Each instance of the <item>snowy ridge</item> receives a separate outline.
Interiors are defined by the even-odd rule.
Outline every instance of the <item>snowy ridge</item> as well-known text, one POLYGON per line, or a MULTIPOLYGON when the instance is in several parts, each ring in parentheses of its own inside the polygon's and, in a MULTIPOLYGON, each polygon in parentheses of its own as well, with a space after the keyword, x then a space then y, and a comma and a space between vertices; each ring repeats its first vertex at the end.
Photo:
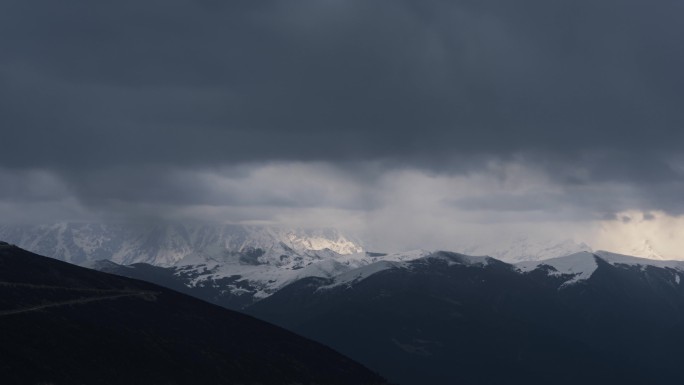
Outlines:
POLYGON ((644 268, 647 266, 653 266, 663 268, 668 268, 680 271, 684 271, 684 261, 674 260, 661 260, 624 255, 601 250, 598 250, 595 254, 605 261, 613 265, 621 265, 638 266, 644 268))
MULTIPOLYGON (((684 271, 684 261, 664 261, 632 257, 601 251, 593 252, 588 245, 570 240, 538 242, 526 238, 504 239, 494 244, 464 247, 467 252, 460 254, 442 251, 419 250, 389 254, 366 252, 359 242, 332 229, 309 230, 272 227, 216 224, 187 224, 169 223, 149 225, 135 225, 63 222, 50 225, 32 226, 0 226, 0 238, 37 253, 104 271, 116 269, 116 265, 108 265, 105 259, 120 265, 144 263, 173 269, 173 273, 188 287, 211 287, 224 294, 249 295, 257 299, 266 297, 290 283, 306 277, 319 277, 333 280, 332 286, 351 285, 384 270, 396 268, 410 269, 435 260, 446 262, 447 266, 460 265, 475 267, 487 267, 494 258, 513 263, 518 272, 525 273, 540 269, 553 276, 569 276, 563 286, 571 285, 589 278, 598 267, 596 257, 613 265, 670 267, 674 271, 684 271), (471 255, 488 255, 486 258, 471 255)), ((681 280, 676 273, 673 280, 681 280)))
POLYGON ((579 281, 588 279, 598 267, 595 254, 587 252, 581 252, 567 256, 540 261, 534 261, 522 262, 515 265, 520 272, 529 272, 537 269, 543 266, 550 266, 553 270, 548 271, 548 275, 569 275, 573 276, 563 285, 569 285, 579 281))
POLYGON ((475 256, 449 252, 443 251, 439 251, 425 257, 425 259, 429 259, 440 260, 447 262, 448 266, 461 265, 483 267, 487 266, 490 262, 492 258, 488 256, 475 256))
POLYGON ((380 261, 369 263, 361 267, 349 270, 334 276, 332 284, 320 288, 327 289, 345 285, 349 286, 353 284, 361 281, 377 273, 390 269, 406 269, 410 270, 414 268, 416 263, 435 261, 441 261, 446 262, 448 266, 459 265, 479 267, 485 267, 491 262, 491 257, 472 256, 442 251, 431 252, 424 250, 418 250, 410 252, 394 254, 383 257, 380 261))
MULTIPOLYGON (((528 261, 515 264, 515 266, 521 273, 527 273, 542 268, 546 268, 546 274, 556 276, 569 275, 572 277, 563 283, 563 287, 569 285, 585 280, 589 279, 598 267, 597 258, 614 266, 637 266, 643 269, 649 266, 664 268, 669 268, 678 271, 684 271, 684 261, 670 261, 649 259, 629 256, 603 251, 597 251, 596 253, 582 252, 563 257, 550 259, 541 261, 528 261)), ((680 276, 676 275, 677 284, 680 276)))
POLYGON ((431 252, 422 250, 393 254, 366 253, 360 243, 332 229, 309 230, 256 226, 169 223, 141 226, 64 222, 50 225, 32 226, 0 226, 0 237, 34 252, 88 267, 106 271, 120 265, 143 263, 169 268, 189 287, 204 286, 215 288, 226 294, 248 295, 258 299, 268 296, 291 282, 307 277, 331 278, 348 271, 375 263, 381 260, 398 262, 420 258, 431 252))
POLYGON ((652 243, 649 239, 645 239, 635 242, 634 242, 625 249, 630 255, 640 257, 651 259, 660 260, 666 260, 659 251, 658 252, 652 243))
POLYGON ((372 264, 351 270, 345 272, 335 276, 334 281, 331 285, 321 287, 320 289, 326 289, 346 285, 348 286, 363 280, 379 272, 394 268, 406 267, 405 262, 387 261, 379 261, 372 264))
POLYGON ((556 258, 574 254, 581 252, 592 252, 592 248, 584 242, 577 242, 571 239, 555 240, 534 240, 527 237, 515 237, 513 238, 505 238, 487 243, 468 245, 462 246, 458 251, 468 255, 486 255, 505 262, 511 263, 515 263, 523 261, 535 261, 556 258))
POLYGON ((247 265, 241 264, 237 261, 218 260, 214 258, 202 259, 196 255, 191 264, 186 264, 191 261, 184 260, 185 265, 179 268, 184 273, 192 273, 197 277, 188 284, 194 286, 228 277, 239 277, 233 289, 238 290, 239 282, 246 282, 257 289, 254 297, 259 298, 266 297, 288 284, 300 279, 310 277, 330 278, 354 281, 344 274, 350 272, 358 278, 368 276, 368 272, 377 272, 383 270, 378 266, 390 267, 404 262, 422 258, 431 253, 428 251, 418 250, 405 253, 390 254, 381 256, 370 253, 360 253, 348 255, 332 255, 325 253, 323 257, 315 253, 310 253, 299 257, 297 264, 262 265, 247 265))

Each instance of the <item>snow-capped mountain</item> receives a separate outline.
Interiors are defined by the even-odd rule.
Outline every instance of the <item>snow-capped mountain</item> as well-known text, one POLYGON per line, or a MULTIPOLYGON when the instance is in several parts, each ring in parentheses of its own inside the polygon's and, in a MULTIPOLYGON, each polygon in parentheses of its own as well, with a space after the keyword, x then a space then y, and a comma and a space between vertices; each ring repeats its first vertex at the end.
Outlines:
MULTIPOLYGON (((218 249, 211 252, 193 253, 175 263, 176 275, 183 278, 187 287, 220 287, 224 295, 236 294, 256 301, 267 297, 288 284, 307 277, 334 278, 344 281, 358 275, 365 276, 370 271, 379 271, 381 267, 402 266, 402 262, 414 261, 435 253, 433 250, 417 250, 391 254, 365 252, 341 253, 318 250, 304 250, 291 257, 291 250, 279 250, 270 257, 265 259, 269 263, 250 263, 250 258, 242 254, 221 254, 218 249)), ((497 247, 483 245, 464 248, 473 252, 468 255, 487 255, 508 262, 515 262, 523 260, 541 260, 569 255, 591 249, 587 244, 566 240, 555 242, 536 242, 526 238, 517 238, 501 244, 497 247)), ((240 301, 241 306, 250 304, 240 301)))
POLYGON ((473 256, 443 251, 430 252, 426 251, 421 251, 410 253, 389 255, 380 260, 372 261, 360 258, 356 259, 354 264, 347 264, 348 269, 342 269, 326 274, 311 274, 307 276, 329 278, 332 282, 322 289, 346 285, 351 286, 373 275, 386 270, 413 270, 417 265, 435 261, 445 262, 447 266, 457 265, 483 268, 492 263, 497 263, 510 266, 513 270, 523 275, 533 272, 540 272, 550 277, 556 277, 562 281, 559 289, 579 282, 588 280, 602 263, 621 268, 635 268, 642 271, 650 267, 664 269, 672 272, 672 280, 679 285, 680 275, 684 277, 684 261, 672 260, 655 260, 618 254, 605 251, 587 252, 580 252, 560 257, 535 261, 524 261, 509 265, 495 258, 487 256, 473 256))
POLYGON ((96 225, 61 224, 18 230, 0 226, 0 235, 13 243, 27 242, 34 247, 56 247, 54 256, 103 271, 148 281, 230 308, 241 310, 321 342, 407 384, 457 382, 482 383, 482 373, 487 373, 487 383, 646 383, 655 372, 657 384, 676 377, 676 358, 684 339, 684 261, 668 261, 640 258, 593 250, 586 245, 573 242, 533 242, 525 239, 469 248, 481 257, 443 251, 421 250, 391 254, 367 252, 360 243, 333 230, 311 231, 258 227, 199 225, 169 225, 137 228, 96 225), (563 382, 555 381, 568 362, 576 362, 592 370, 575 372, 563 382), (643 371, 631 360, 646 351, 643 371), (101 255, 111 252, 112 259, 96 261, 86 253, 101 255), (490 365, 505 369, 487 372, 490 365), (512 261, 507 263, 486 254, 512 261), (450 365, 430 365, 449 361, 450 365))
POLYGON ((278 292, 288 285, 310 278, 322 279, 329 283, 319 288, 324 290, 340 287, 351 287, 379 273, 391 270, 404 270, 409 272, 422 264, 438 261, 445 262, 446 266, 459 265, 482 269, 490 264, 504 265, 517 274, 549 277, 560 290, 590 279, 601 263, 622 268, 646 269, 652 266, 672 272, 671 279, 678 282, 684 275, 684 262, 652 260, 599 251, 595 253, 581 252, 562 257, 538 261, 530 261, 508 264, 492 257, 467 255, 440 251, 435 252, 419 250, 411 252, 391 254, 365 253, 330 256, 309 255, 304 268, 294 268, 290 265, 242 264, 237 260, 197 259, 188 264, 169 267, 161 267, 144 264, 135 264, 127 266, 118 265, 108 261, 102 261, 88 267, 117 274, 154 282, 204 299, 229 308, 243 309, 278 292))
MULTIPOLYGON (((288 283, 301 278, 311 276, 328 277, 376 261, 380 254, 366 253, 359 242, 333 229, 310 230, 260 226, 168 223, 145 225, 62 222, 50 225, 24 226, 0 226, 0 238, 31 251, 69 262, 129 276, 139 274, 138 278, 150 280, 146 273, 153 270, 167 278, 162 284, 168 284, 172 279, 181 283, 184 288, 205 290, 209 287, 215 288, 217 297, 228 297, 231 305, 236 296, 243 297, 237 302, 242 306, 269 295, 288 283), (150 265, 135 271, 135 266, 142 263, 150 265), (119 269, 114 266, 134 266, 119 269)), ((400 256, 387 258, 410 258, 412 253, 400 256)))
POLYGON ((454 250, 467 255, 487 255, 505 262, 514 263, 522 261, 535 261, 561 257, 581 252, 591 252, 592 248, 584 242, 578 242, 572 239, 547 239, 543 240, 533 239, 526 237, 511 237, 513 238, 494 239, 490 241, 466 245, 454 250))
MULTIPOLYGON (((192 294, 230 308, 242 308, 271 295, 290 283, 309 277, 333 279, 339 284, 352 282, 388 268, 405 266, 407 262, 434 255, 435 251, 421 250, 390 254, 366 252, 361 242, 332 229, 312 230, 243 225, 169 223, 146 225, 63 222, 49 225, 27 226, 0 226, 0 239, 16 244, 31 251, 69 262, 127 276, 148 280, 192 294)), ((551 241, 537 241, 527 238, 509 238, 486 244, 463 245, 458 251, 466 255, 486 255, 505 262, 514 263, 520 272, 529 272, 538 269, 545 269, 551 274, 567 277, 568 284, 590 277, 596 264, 589 245, 571 240, 551 241)))
POLYGON ((178 289, 206 292, 211 289, 211 296, 217 298, 216 302, 228 307, 240 307, 267 296, 289 283, 305 277, 332 277, 347 271, 382 260, 393 261, 410 260, 426 255, 428 251, 418 251, 396 254, 366 253, 360 242, 333 229, 310 230, 260 226, 168 223, 145 225, 64 222, 48 225, 0 226, 0 238, 31 251, 76 264, 152 281, 149 274, 154 270, 154 277, 165 277, 162 283, 178 289))
POLYGON ((648 239, 644 239, 637 242, 632 243, 632 245, 627 248, 628 254, 640 257, 651 259, 662 260, 666 260, 659 251, 657 251, 652 242, 648 239))
POLYGON ((664 384, 674 382, 680 377, 679 364, 684 337, 684 267, 681 261, 657 261, 602 252, 584 252, 550 260, 512 265, 489 257, 474 257, 448 252, 436 252, 413 260, 376 262, 329 278, 309 277, 295 282, 244 309, 250 314, 326 344, 387 375, 390 381, 412 384, 606 384, 664 384))
POLYGON ((594 273, 602 262, 615 266, 632 268, 645 269, 650 266, 669 270, 673 272, 672 279, 679 283, 680 275, 676 272, 684 272, 684 261, 670 260, 657 260, 630 256, 613 253, 605 251, 598 251, 594 253, 588 252, 581 252, 563 257, 555 258, 539 261, 528 261, 515 264, 519 272, 528 273, 536 270, 540 270, 551 276, 566 277, 562 287, 575 283, 589 279, 594 273))
MULTIPOLYGON (((170 223, 142 224, 61 222, 42 225, 0 225, 0 239, 41 254, 76 264, 105 259, 121 264, 146 263, 158 266, 182 266, 193 265, 207 261, 230 262, 231 257, 237 257, 242 264, 281 266, 287 270, 304 268, 314 260, 332 258, 348 255, 363 254, 364 246, 360 241, 333 229, 306 230, 276 227, 197 223, 170 223)), ((462 245, 454 250, 467 255, 486 255, 508 262, 514 262, 549 259, 592 250, 587 244, 569 239, 541 241, 523 237, 507 238, 462 245)))
POLYGON ((272 264, 266 263, 256 264, 243 261, 242 255, 228 255, 211 257, 197 254, 182 260, 175 266, 164 267, 141 263, 126 265, 119 265, 109 261, 98 261, 87 263, 86 267, 134 278, 151 281, 232 309, 240 309, 269 296, 291 283, 309 277, 329 279, 343 275, 348 272, 362 271, 364 267, 374 268, 378 263, 383 264, 400 263, 422 258, 431 253, 427 251, 418 250, 410 252, 393 254, 383 254, 366 252, 344 255, 331 252, 307 252, 289 257, 291 263, 280 262, 272 264))
POLYGON ((286 265, 295 268, 303 268, 303 260, 307 255, 331 253, 341 255, 363 252, 363 248, 358 242, 333 229, 311 230, 258 226, 211 224, 191 224, 169 223, 148 225, 132 224, 77 223, 62 222, 48 225, 0 225, 0 239, 17 245, 28 250, 72 263, 79 264, 94 260, 107 259, 119 264, 147 263, 158 266, 186 265, 203 259, 229 259, 233 257, 246 264, 286 265))

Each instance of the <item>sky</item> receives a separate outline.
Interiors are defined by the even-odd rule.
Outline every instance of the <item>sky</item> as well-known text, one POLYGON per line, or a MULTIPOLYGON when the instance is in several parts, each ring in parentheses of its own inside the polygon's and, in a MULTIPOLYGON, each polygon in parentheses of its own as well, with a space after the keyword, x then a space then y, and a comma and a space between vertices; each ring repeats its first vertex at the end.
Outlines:
POLYGON ((656 5, 632 0, 423 0, 298 0, 278 1, 158 0, 104 2, 33 0, 7 0, 0 2, 0 222, 200 220, 307 227, 335 227, 353 232, 382 249, 454 248, 466 241, 486 242, 504 237, 571 238, 623 253, 647 242, 666 257, 684 257, 684 110, 684 45, 684 2, 663 0, 656 5))

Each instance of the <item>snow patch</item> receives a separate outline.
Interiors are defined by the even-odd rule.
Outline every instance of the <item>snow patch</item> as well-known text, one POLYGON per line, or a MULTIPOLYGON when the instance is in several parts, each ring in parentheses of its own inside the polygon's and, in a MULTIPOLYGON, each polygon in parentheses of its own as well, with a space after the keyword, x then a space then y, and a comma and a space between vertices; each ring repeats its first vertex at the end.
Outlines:
POLYGON ((617 265, 621 264, 625 265, 638 266, 644 269, 648 266, 651 266, 663 268, 668 268, 680 271, 684 271, 684 261, 672 260, 656 260, 648 258, 630 256, 599 250, 596 253, 600 258, 613 265, 617 265))
POLYGON ((587 252, 581 252, 567 256, 558 258, 554 258, 541 261, 528 261, 515 264, 516 268, 523 273, 530 272, 544 266, 548 266, 552 268, 548 275, 560 276, 563 275, 569 275, 573 276, 563 284, 563 286, 570 285, 580 281, 588 279, 598 267, 595 254, 587 252))
POLYGON ((321 287, 321 289, 327 289, 340 286, 347 285, 358 282, 371 276, 379 272, 395 268, 405 267, 405 262, 381 261, 343 273, 335 277, 333 284, 321 287))
POLYGON ((474 256, 456 253, 447 252, 443 251, 440 251, 424 257, 427 259, 437 259, 442 260, 447 262, 448 266, 458 265, 475 266, 482 267, 486 266, 490 263, 491 257, 483 256, 474 256))
MULTIPOLYGON (((678 272, 684 272, 684 261, 675 261, 655 260, 624 255, 603 251, 598 251, 594 253, 584 252, 564 257, 551 259, 540 261, 528 261, 515 264, 516 268, 521 272, 525 273, 533 271, 544 266, 549 266, 553 268, 548 274, 558 276, 571 274, 572 278, 565 282, 563 286, 570 285, 577 282, 588 279, 594 272, 598 266, 595 258, 599 258, 609 264, 616 266, 624 265, 637 267, 644 270, 651 266, 672 269, 678 272)), ((675 279, 679 284, 679 274, 675 273, 676 277, 675 279)))

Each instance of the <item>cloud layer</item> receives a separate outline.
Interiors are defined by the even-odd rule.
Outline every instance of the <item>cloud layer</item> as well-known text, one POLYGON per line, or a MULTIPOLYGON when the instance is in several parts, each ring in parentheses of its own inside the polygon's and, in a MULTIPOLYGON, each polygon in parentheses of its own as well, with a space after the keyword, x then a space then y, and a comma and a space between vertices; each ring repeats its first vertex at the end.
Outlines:
POLYGON ((682 2, 666 0, 651 8, 636 0, 576 1, 402 1, 299 0, 291 1, 123 1, 100 3, 7 0, 0 5, 0 120, 2 131, 0 206, 5 221, 129 216, 162 217, 206 217, 229 221, 336 222, 374 229, 409 222, 426 237, 445 227, 444 234, 462 231, 468 223, 553 221, 557 223, 616 220, 629 209, 679 217, 684 211, 683 95, 682 2))

